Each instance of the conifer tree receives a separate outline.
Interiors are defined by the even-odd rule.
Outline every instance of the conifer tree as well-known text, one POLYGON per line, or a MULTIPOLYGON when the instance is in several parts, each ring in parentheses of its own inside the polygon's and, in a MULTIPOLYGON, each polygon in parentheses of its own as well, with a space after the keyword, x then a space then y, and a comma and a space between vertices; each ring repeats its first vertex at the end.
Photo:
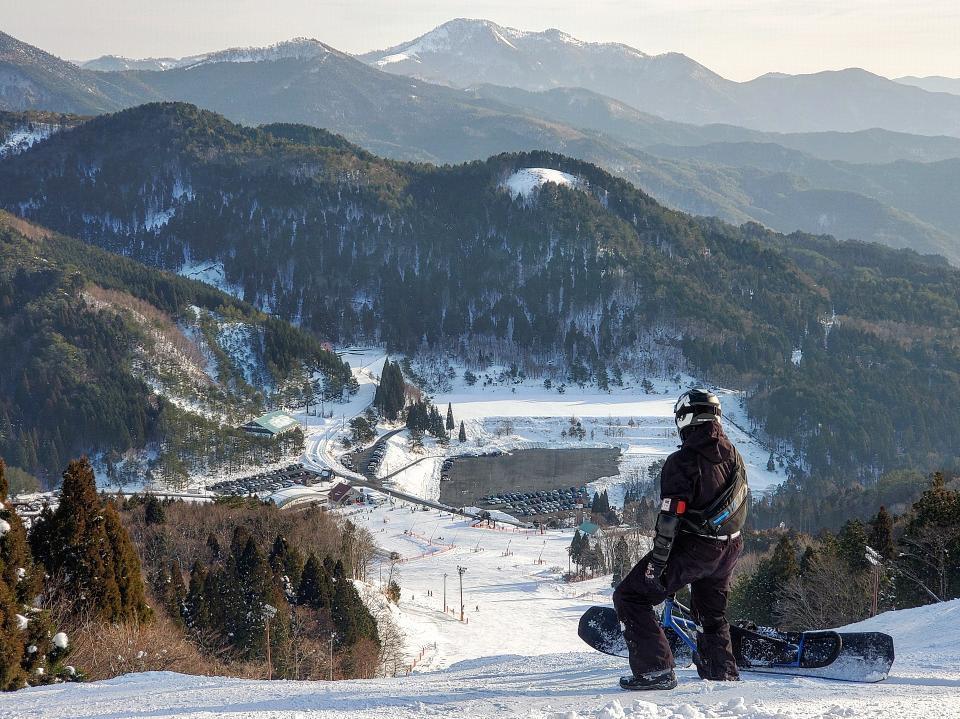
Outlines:
POLYGON ((466 435, 464 423, 461 419, 460 425, 459 434, 458 438, 460 443, 466 442, 466 435))
POLYGON ((165 510, 160 500, 153 494, 148 494, 144 504, 145 511, 144 520, 147 525, 155 524, 163 524, 165 521, 165 510))
POLYGON ((161 572, 159 579, 158 595, 162 602, 167 613, 175 622, 179 623, 183 621, 184 608, 187 600, 187 592, 180 569, 176 561, 172 560, 166 565, 165 570, 161 572))
POLYGON ((863 523, 858 519, 846 521, 838 535, 838 554, 845 561, 852 571, 861 571, 866 569, 870 566, 866 556, 867 534, 863 523))
MULTIPOLYGON (((41 573, 34 568, 27 537, 27 533, 22 521, 15 511, 6 504, 6 495, 0 493, 0 528, 0 579, 12 593, 15 600, 21 604, 29 603, 40 590, 41 573)), ((0 458, 0 492, 6 487, 4 474, 5 466, 0 458)))
POLYGON ((348 647, 355 644, 362 638, 368 638, 379 644, 379 637, 376 622, 370 614, 351 581, 342 578, 335 581, 331 610, 331 616, 335 627, 337 644, 342 647, 348 647))
MULTIPOLYGON (((103 510, 104 528, 110 548, 114 578, 120 594, 120 606, 118 614, 113 617, 114 622, 118 619, 143 621, 149 619, 150 611, 146 601, 140 560, 132 541, 122 524, 119 514, 112 503, 107 503, 103 510)), ((183 585, 179 569, 175 570, 181 590, 183 585)), ((179 596, 182 601, 182 592, 179 596)))
POLYGON ((3 461, 0 460, 0 522, 0 690, 5 691, 17 689, 23 686, 27 677, 20 664, 25 652, 25 632, 21 629, 19 617, 21 603, 17 597, 16 587, 19 582, 19 568, 25 560, 24 555, 26 547, 21 544, 23 538, 15 527, 23 528, 14 512, 7 507, 6 502, 8 488, 3 461))
POLYGON ((884 506, 881 506, 876 516, 871 520, 870 524, 869 545, 881 555, 884 559, 889 560, 894 558, 896 552, 893 537, 893 519, 887 511, 884 506))
POLYGON ((188 589, 183 611, 185 624, 197 633, 202 633, 211 628, 209 607, 206 593, 208 578, 208 572, 198 559, 192 566, 189 581, 188 589))
POLYGON ((297 602, 318 609, 330 606, 331 588, 329 575, 321 562, 311 553, 304 566, 297 592, 297 602))
POLYGON ((452 403, 448 403, 448 407, 446 417, 446 422, 445 426, 446 430, 450 431, 455 429, 456 427, 452 410, 452 403))
POLYGON ((70 462, 63 476, 60 504, 54 513, 46 512, 29 536, 34 557, 43 564, 48 575, 64 577, 63 595, 67 600, 92 611, 104 621, 118 621, 147 618, 149 613, 145 601, 139 559, 115 509, 102 501, 97 494, 93 471, 86 457, 70 462))

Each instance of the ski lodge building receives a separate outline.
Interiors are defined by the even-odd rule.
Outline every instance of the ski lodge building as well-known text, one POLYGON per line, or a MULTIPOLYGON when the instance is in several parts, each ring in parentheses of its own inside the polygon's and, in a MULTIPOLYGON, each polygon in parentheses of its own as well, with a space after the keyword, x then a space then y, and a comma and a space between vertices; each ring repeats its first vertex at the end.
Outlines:
POLYGON ((292 430, 299 426, 299 422, 292 416, 282 411, 273 411, 252 420, 240 428, 249 434, 271 437, 279 435, 292 430))

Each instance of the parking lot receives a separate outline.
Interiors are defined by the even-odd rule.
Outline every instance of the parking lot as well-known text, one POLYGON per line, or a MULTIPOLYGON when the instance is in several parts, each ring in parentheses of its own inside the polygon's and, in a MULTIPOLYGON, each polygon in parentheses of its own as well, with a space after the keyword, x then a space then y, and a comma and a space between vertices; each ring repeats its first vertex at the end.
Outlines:
POLYGON ((441 469, 441 502, 453 506, 476 506, 487 509, 498 509, 523 520, 569 517, 576 512, 578 501, 586 496, 586 484, 599 478, 619 475, 619 449, 599 448, 525 449, 506 454, 479 456, 461 456, 441 469))
POLYGON ((526 492, 511 492, 485 496, 481 499, 480 506, 483 508, 500 510, 518 518, 539 518, 569 516, 590 499, 588 489, 584 486, 561 489, 526 492))
POLYGON ((332 473, 327 477, 307 469, 301 463, 294 463, 282 468, 258 473, 243 477, 219 482, 210 486, 210 490, 217 494, 224 495, 239 495, 244 496, 268 493, 298 485, 310 486, 317 482, 332 479, 332 473))

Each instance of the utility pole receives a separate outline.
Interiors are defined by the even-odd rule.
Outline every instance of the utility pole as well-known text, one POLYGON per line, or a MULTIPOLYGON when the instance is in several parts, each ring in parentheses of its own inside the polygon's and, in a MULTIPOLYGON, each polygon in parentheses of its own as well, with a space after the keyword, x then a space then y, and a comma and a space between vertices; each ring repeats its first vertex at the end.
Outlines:
POLYGON ((329 679, 332 683, 333 679, 333 652, 335 633, 331 631, 329 642, 329 679))
POLYGON ((447 610, 446 587, 446 582, 448 574, 444 572, 443 577, 443 610, 445 614, 447 610))
POLYGON ((457 569, 459 574, 460 588, 460 621, 463 622, 464 620, 464 614, 463 591, 463 574, 467 571, 467 567, 460 566, 458 565, 457 569))
POLYGON ((262 615, 265 622, 266 657, 268 668, 268 680, 273 678, 271 653, 270 632, 270 622, 275 616, 278 610, 270 604, 264 604, 262 608, 262 615))
POLYGON ((876 550, 869 546, 865 546, 865 558, 872 567, 873 581, 871 616, 876 616, 878 613, 880 574, 880 570, 882 563, 882 557, 876 550))

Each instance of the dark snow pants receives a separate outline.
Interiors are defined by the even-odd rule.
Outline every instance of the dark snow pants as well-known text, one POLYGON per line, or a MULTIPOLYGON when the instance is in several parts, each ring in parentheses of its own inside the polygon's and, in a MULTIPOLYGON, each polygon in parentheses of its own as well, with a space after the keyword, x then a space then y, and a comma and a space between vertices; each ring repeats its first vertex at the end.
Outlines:
POLYGON ((623 625, 625 638, 630 654, 630 666, 634 676, 674 668, 674 661, 670 646, 653 608, 687 585, 691 585, 692 609, 696 620, 704 629, 698 637, 699 673, 703 679, 735 680, 739 677, 731 643, 729 625, 725 617, 731 575, 742 548, 742 537, 724 541, 681 533, 676 539, 663 575, 663 592, 653 588, 644 577, 650 555, 645 556, 622 581, 613 594, 614 606, 623 625))

